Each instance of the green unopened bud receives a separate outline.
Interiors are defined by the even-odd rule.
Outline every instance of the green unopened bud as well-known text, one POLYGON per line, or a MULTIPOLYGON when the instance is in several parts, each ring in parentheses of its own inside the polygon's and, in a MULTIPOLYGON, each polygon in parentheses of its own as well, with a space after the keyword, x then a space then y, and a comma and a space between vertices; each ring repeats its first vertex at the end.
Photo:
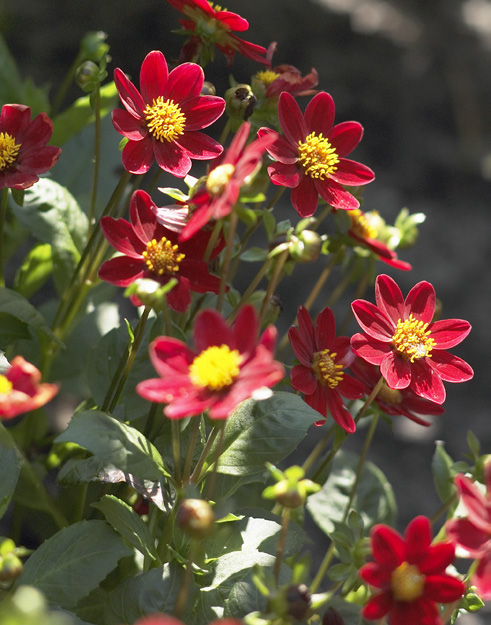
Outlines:
POLYGON ((75 78, 77 85, 86 93, 92 92, 102 81, 106 77, 107 73, 105 70, 101 70, 97 64, 92 61, 86 61, 77 68, 75 78))
POLYGON ((23 565, 22 563, 15 553, 11 552, 0 558, 0 582, 5 582, 12 581, 21 575, 23 569, 23 565))
POLYGON ((127 287, 124 293, 126 297, 136 297, 139 303, 151 308, 158 312, 162 311, 166 305, 166 295, 177 283, 177 279, 171 278, 164 286, 156 281, 149 278, 142 278, 137 280, 127 287))
POLYGON ((322 625, 344 625, 345 622, 344 619, 339 612, 332 607, 329 608, 325 613, 322 620, 322 625))
POLYGON ((180 505, 177 516, 177 522, 179 527, 189 536, 193 538, 200 539, 205 537, 213 531, 214 521, 214 514, 210 505, 207 501, 199 499, 186 499, 180 505))
POLYGON ((302 263, 306 263, 313 262, 319 258, 322 248, 322 237, 317 232, 309 230, 304 230, 297 236, 292 234, 291 237, 290 255, 293 260, 302 263))
POLYGON ((81 58, 98 62, 106 55, 109 50, 109 46, 106 42, 107 37, 107 33, 100 31, 91 31, 84 36, 81 43, 80 52, 81 58))
POLYGON ((311 605, 311 592, 305 584, 299 584, 297 585, 290 585, 286 590, 286 600, 288 605, 287 614, 298 620, 302 620, 306 617, 311 605))
POLYGON ((208 95, 215 96, 216 94, 216 89, 212 82, 206 81, 204 81, 203 86, 201 90, 201 95, 208 95))
POLYGON ((230 88, 225 92, 226 110, 228 116, 233 119, 247 120, 253 114, 257 101, 256 97, 254 94, 250 85, 244 84, 240 84, 231 88, 230 88))
POLYGON ((304 470, 300 467, 295 465, 287 468, 283 473, 267 462, 267 468, 278 482, 272 486, 267 487, 263 492, 263 497, 270 499, 276 499, 277 502, 285 507, 294 509, 302 506, 305 502, 308 495, 319 491, 321 486, 308 479, 304 479, 304 470))

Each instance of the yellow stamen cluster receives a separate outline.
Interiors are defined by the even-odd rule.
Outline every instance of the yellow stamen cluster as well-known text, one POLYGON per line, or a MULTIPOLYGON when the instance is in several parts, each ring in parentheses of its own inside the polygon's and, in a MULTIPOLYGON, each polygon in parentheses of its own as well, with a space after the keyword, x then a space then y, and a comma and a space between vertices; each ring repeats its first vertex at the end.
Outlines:
POLYGON ((154 101, 152 105, 147 104, 144 113, 148 128, 151 134, 158 140, 172 142, 180 135, 184 134, 186 119, 179 106, 172 100, 165 100, 160 96, 154 101))
POLYGON ((355 234, 361 238, 368 239, 374 239, 377 235, 377 231, 371 225, 364 212, 358 209, 347 211, 350 218, 351 224, 351 229, 355 234))
POLYGON ((226 345, 223 344, 219 346, 211 346, 205 350, 196 357, 190 366, 189 373, 192 383, 196 386, 206 388, 213 391, 219 391, 224 388, 230 386, 239 374, 242 358, 238 350, 232 350, 226 345))
POLYGON ((335 360, 337 353, 331 353, 329 349, 325 349, 314 354, 312 369, 317 378, 322 385, 333 389, 342 381, 344 373, 342 364, 336 363, 335 360))
POLYGON ((303 167, 305 174, 312 178, 323 179, 333 173, 337 169, 336 164, 340 162, 335 149, 327 139, 323 137, 321 132, 318 136, 314 131, 306 137, 305 142, 299 142, 299 161, 303 167))
POLYGON ((397 601, 407 602, 411 602, 416 600, 423 594, 425 581, 425 577, 416 566, 405 561, 393 571, 391 577, 391 586, 394 597, 397 601))
POLYGON ((11 391, 13 387, 13 385, 11 381, 5 376, 4 375, 0 375, 0 395, 8 395, 11 391))
POLYGON ((388 386, 384 381, 377 395, 377 399, 379 399, 387 404, 392 405, 397 405, 401 404, 403 399, 402 394, 398 389, 393 389, 388 386))
POLYGON ((259 81, 263 83, 266 88, 275 81, 280 75, 280 74, 271 70, 263 70, 265 71, 260 71, 256 73, 255 78, 259 81))
POLYGON ((221 195, 232 177, 236 167, 230 163, 225 163, 227 164, 220 165, 211 171, 207 177, 206 186, 208 193, 213 196, 221 195))
POLYGON ((397 327, 392 339, 393 346, 407 359, 411 362, 426 357, 431 357, 431 352, 434 345, 434 339, 430 338, 431 332, 426 330, 429 324, 419 320, 415 320, 411 314, 407 320, 403 321, 400 318, 397 323, 397 327))
POLYGON ((14 136, 13 138, 9 133, 0 132, 0 171, 7 169, 12 166, 16 159, 21 146, 21 144, 16 144, 14 136))
POLYGON ((212 3, 210 0, 208 0, 208 3, 212 9, 214 9, 216 12, 221 11, 226 11, 229 9, 225 8, 222 8, 220 5, 212 3))
POLYGON ((147 249, 142 253, 149 271, 160 276, 167 274, 173 274, 179 270, 179 263, 185 258, 185 254, 179 253, 177 244, 173 244, 163 236, 160 241, 153 240, 147 243, 147 249))

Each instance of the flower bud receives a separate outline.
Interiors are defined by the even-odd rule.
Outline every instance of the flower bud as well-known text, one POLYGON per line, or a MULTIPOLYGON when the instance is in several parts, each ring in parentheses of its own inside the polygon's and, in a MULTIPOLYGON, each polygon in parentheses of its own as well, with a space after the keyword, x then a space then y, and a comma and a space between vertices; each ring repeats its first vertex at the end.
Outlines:
POLYGON ((88 93, 93 91, 103 79, 108 72, 101 71, 98 65, 92 61, 85 61, 76 69, 75 79, 76 83, 84 92, 88 93))
POLYGON ((301 491, 298 487, 298 485, 289 483, 288 480, 283 480, 274 485, 274 492, 276 501, 280 504, 288 508, 297 508, 303 505, 306 499, 306 493, 301 491))
POLYGON ((332 607, 329 607, 325 613, 322 620, 322 625, 344 625, 345 622, 344 619, 339 612, 332 607))
POLYGON ((203 86, 201 90, 201 95, 208 95, 215 96, 216 94, 216 89, 212 82, 206 81, 204 81, 203 86))
POLYGON ((23 564, 14 552, 11 552, 0 558, 0 582, 5 582, 12 581, 21 575, 23 568, 23 564))
POLYGON ((214 514, 210 505, 207 501, 199 499, 185 499, 180 505, 177 516, 177 522, 179 527, 189 536, 193 538, 200 539, 204 538, 212 531, 214 524, 214 514))
POLYGON ((226 110, 229 117, 242 120, 246 120, 251 116, 254 111, 257 101, 256 97, 253 92, 250 86, 246 84, 240 84, 231 88, 230 88, 225 92, 226 110))
POLYGON ((306 263, 313 262, 319 258, 322 248, 322 237, 317 232, 309 230, 304 230, 297 236, 291 235, 290 257, 300 263, 306 263))
POLYGON ((287 614, 298 620, 303 620, 306 616, 311 605, 311 592, 305 584, 299 584, 297 585, 291 585, 287 588, 285 597, 288 605, 287 614))

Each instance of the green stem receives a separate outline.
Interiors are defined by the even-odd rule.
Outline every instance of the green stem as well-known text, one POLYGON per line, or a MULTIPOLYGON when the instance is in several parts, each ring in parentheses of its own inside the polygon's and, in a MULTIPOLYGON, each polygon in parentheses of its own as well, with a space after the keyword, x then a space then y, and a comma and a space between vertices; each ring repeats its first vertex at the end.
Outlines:
POLYGON ((282 186, 280 186, 277 190, 268 204, 265 210, 271 210, 276 204, 282 196, 286 189, 286 187, 282 186))
POLYGON ((332 211, 333 207, 331 205, 327 205, 322 211, 319 216, 315 218, 315 222, 313 224, 309 229, 315 231, 317 231, 322 222, 323 222, 332 211))
POLYGON ((319 442, 316 445, 311 452, 305 461, 302 466, 303 470, 306 472, 311 468, 321 454, 331 438, 333 437, 336 428, 335 425, 332 425, 327 432, 319 442))
POLYGON ((208 262, 215 247, 220 232, 222 227, 222 224, 220 220, 217 220, 215 223, 203 257, 204 262, 208 262))
POLYGON ((229 323, 232 323, 235 319, 241 307, 248 301, 250 297, 254 292, 261 281, 266 274, 270 267, 272 262, 272 258, 267 258, 265 262, 252 280, 244 293, 241 298, 237 306, 227 319, 229 323))
POLYGON ((174 527, 174 523, 176 518, 180 503, 180 496, 178 494, 166 521, 160 538, 158 542, 157 551, 161 561, 163 564, 167 561, 169 544, 171 539, 174 527))
POLYGON ((94 164, 92 189, 89 213, 88 234, 89 239, 95 223, 95 208, 98 190, 99 174, 100 161, 101 141, 101 108, 100 87, 99 83, 94 91, 94 96, 93 96, 95 120, 94 129, 95 133, 94 140, 94 164))
POLYGON ((5 254, 4 247, 5 229, 7 217, 7 204, 9 188, 5 186, 2 190, 0 205, 0 287, 5 286, 4 269, 4 258, 5 254))
POLYGON ((190 478, 190 482, 196 484, 199 482, 202 476, 202 470, 208 455, 220 430, 221 426, 220 424, 216 424, 213 428, 208 437, 208 439, 198 461, 198 462, 190 478))
POLYGON ((193 423, 192 428, 191 439, 189 443, 185 461, 184 469, 183 474, 183 485, 186 486, 189 482, 191 470, 191 466, 195 448, 199 432, 201 419, 200 417, 195 417, 193 423))
POLYGON ((281 529, 276 552, 276 558, 274 566, 274 570, 273 574, 276 582, 278 582, 279 575, 285 547, 286 543, 287 533, 290 517, 290 508, 284 507, 283 509, 281 529))
POLYGON ((237 272, 238 267, 241 260, 241 255, 245 250, 251 237, 257 229, 263 220, 262 215, 256 220, 255 224, 249 227, 244 234, 240 239, 240 247, 235 257, 230 270, 229 275, 229 280, 232 282, 237 272))
POLYGON ((230 119, 227 119, 227 121, 222 131, 219 140, 219 142, 222 146, 226 144, 225 143, 227 139, 230 132, 231 127, 231 123, 230 119))
POLYGON ((73 81, 75 76, 76 71, 83 59, 83 57, 79 51, 76 56, 73 62, 68 71, 65 75, 64 79, 53 100, 53 103, 50 110, 50 117, 53 118, 57 113, 65 96, 73 81))
POLYGON ((174 477, 177 483, 180 483, 181 479, 180 452, 180 438, 179 421, 174 419, 175 420, 171 420, 172 442, 173 455, 174 467, 174 477))
POLYGON ((321 564, 313 581, 310 585, 310 589, 311 593, 315 593, 319 586, 327 570, 334 555, 334 545, 332 542, 321 564))
POLYGON ((289 250, 285 249, 277 258, 272 277, 271 278, 268 284, 266 292, 262 305, 260 313, 261 325, 263 324, 267 309, 273 294, 279 283, 282 275, 283 268, 289 256, 289 250))
POLYGON ((217 476, 217 473, 220 456, 223 448, 224 437, 226 422, 224 419, 220 424, 220 433, 215 452, 215 455, 212 473, 206 486, 206 499, 211 500, 212 498, 217 476))
POLYGON ((192 575, 192 569, 194 560, 195 560, 199 544, 198 539, 191 539, 190 551, 185 570, 184 575, 182 579, 173 613, 176 618, 180 618, 185 609, 192 575))
POLYGON ((230 266, 234 244, 235 237, 238 221, 238 214, 234 209, 230 214, 228 234, 223 264, 221 269, 219 293, 218 294, 216 309, 220 312, 222 308, 230 266))

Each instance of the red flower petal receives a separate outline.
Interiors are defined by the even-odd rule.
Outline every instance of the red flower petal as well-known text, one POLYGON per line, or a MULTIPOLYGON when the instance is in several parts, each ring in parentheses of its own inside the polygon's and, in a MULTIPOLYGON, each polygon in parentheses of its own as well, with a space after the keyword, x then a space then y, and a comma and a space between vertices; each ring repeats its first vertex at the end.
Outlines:
POLYGON ((432 539, 431 525, 428 518, 424 516, 418 516, 411 521, 406 528, 404 536, 406 543, 406 559, 409 564, 418 564, 421 559, 425 557, 432 539))
POLYGON ((194 327, 194 343, 198 352, 205 351, 208 347, 216 345, 226 345, 231 346, 233 341, 233 333, 223 317, 216 311, 212 309, 205 309, 197 316, 194 327))
POLYGON ((360 568, 359 575, 365 582, 376 588, 384 589, 390 586, 392 571, 390 568, 384 568, 375 562, 368 562, 360 568))
POLYGON ((487 553, 480 561, 473 577, 472 578, 472 584, 476 586, 479 596, 485 601, 491 600, 491 553, 487 553))
POLYGON ((148 135, 148 130, 146 125, 142 119, 135 117, 127 111, 122 109, 115 109, 112 113, 112 119, 113 125, 117 132, 128 138, 130 141, 139 141, 148 135))
POLYGON ((330 174, 330 178, 340 184, 350 186, 359 186, 367 184, 373 181, 375 177, 374 172, 367 166, 352 160, 341 158, 334 171, 330 174))
POLYGON ((137 279, 143 277, 145 273, 145 266, 141 260, 136 259, 125 256, 118 256, 103 263, 99 269, 98 274, 101 279, 114 285, 124 287, 128 286, 137 279))
POLYGON ((185 128, 186 132, 199 130, 208 127, 220 117, 225 109, 225 102, 222 97, 208 96, 200 96, 187 101, 181 106, 181 110, 186 118, 186 124, 185 128))
POLYGON ((318 204, 318 192, 312 179, 304 175, 300 179, 299 183, 291 192, 291 201, 293 206, 299 215, 303 218, 312 216, 316 211, 318 204))
POLYGON ((435 348, 441 350, 448 349, 457 345, 468 335, 471 329, 471 325, 467 321, 459 319, 449 319, 447 320, 441 320, 437 321, 430 326, 431 336, 435 342, 435 348))
POLYGON ((382 274, 377 277, 375 284, 375 297, 377 306, 392 320, 395 330, 398 320, 404 320, 404 299, 401 290, 395 281, 389 275, 382 274))
POLYGON ((335 422, 347 432, 352 433, 356 431, 356 426, 351 414, 344 404, 338 392, 326 387, 325 392, 326 392, 327 406, 331 415, 335 422))
POLYGON ((363 135, 363 127, 358 122, 352 121, 347 121, 336 125, 331 130, 327 136, 330 142, 336 150, 336 152, 339 157, 343 157, 351 153, 360 142, 363 135))
POLYGON ((149 239, 143 241, 139 239, 130 223, 123 219, 115 219, 109 216, 101 217, 100 225, 106 239, 116 250, 132 258, 137 259, 142 263, 142 252, 145 248, 145 244, 149 239))
POLYGON ((140 75, 140 88, 143 99, 146 103, 152 105, 155 100, 164 94, 168 78, 168 67, 164 55, 159 51, 154 50, 147 54, 141 66, 140 75))
POLYGON ((336 326, 334 314, 330 308, 326 306, 318 315, 316 319, 315 330, 315 339, 317 347, 317 352, 331 347, 334 341, 336 332, 336 326))
MULTIPOLYGON (((310 101, 305 110, 305 122, 307 129, 307 134, 314 132, 318 135, 322 133, 325 138, 327 138, 333 126, 335 114, 335 106, 332 97, 327 92, 318 92, 310 101)), ((304 137, 298 140, 303 141, 304 137)))
POLYGON ((114 69, 114 79, 118 92, 120 98, 123 105, 128 112, 136 118, 139 119, 143 117, 143 111, 145 107, 145 103, 140 93, 133 84, 119 68, 114 69))
POLYGON ((274 158, 278 161, 285 164, 293 164, 298 162, 298 149, 294 146, 284 137, 272 129, 266 128, 260 128, 258 131, 258 138, 270 137, 274 139, 273 143, 267 147, 266 151, 274 158))
POLYGON ((448 538, 465 550, 471 558, 478 558, 484 555, 491 546, 491 541, 488 529, 484 530, 480 527, 476 525, 467 518, 451 519, 446 523, 445 528, 446 534, 448 538))
POLYGON ((457 474, 453 480, 463 503, 469 516, 469 520, 476 526, 485 531, 491 531, 491 508, 488 499, 491 495, 488 492, 488 498, 486 498, 471 480, 462 474, 457 474))
MULTIPOLYGON (((131 197, 129 210, 131 223, 135 233, 139 237, 141 241, 147 243, 154 238, 157 226, 157 216, 153 209, 156 208, 150 195, 145 190, 136 190, 131 197)), ((115 247, 113 243, 110 243, 115 247)))
POLYGON ((232 341, 230 344, 234 349, 238 349, 241 354, 251 353, 254 351, 260 326, 259 318, 255 308, 251 305, 246 305, 241 308, 239 312, 232 328, 232 341))
POLYGON ((439 350, 432 350, 432 358, 427 361, 430 367, 434 369, 442 380, 456 383, 470 380, 473 377, 474 373, 469 364, 460 358, 448 352, 439 350))
POLYGON ((442 541, 429 547, 426 554, 418 563, 418 568, 423 574, 428 575, 443 573, 448 566, 455 560, 455 546, 449 541, 442 541))
MULTIPOLYGON (((318 384, 314 391, 311 395, 305 395, 304 400, 309 406, 321 414, 325 418, 327 415, 327 400, 325 392, 325 387, 319 384, 318 384)), ((321 423, 317 422, 318 425, 322 425, 324 422, 323 420, 321 423)))
POLYGON ((150 168, 153 163, 154 157, 153 140, 147 135, 143 140, 137 141, 129 141, 125 146, 122 153, 122 162, 125 169, 128 173, 141 174, 146 173, 150 168))
POLYGON ((303 142, 308 134, 307 127, 299 106, 293 96, 284 91, 279 97, 278 106, 278 116, 281 128, 288 141, 294 146, 298 146, 298 142, 303 142))
MULTIPOLYGON (((298 186, 302 179, 300 170, 296 164, 285 164, 277 162, 269 166, 267 170, 273 184, 283 186, 290 188, 294 188, 298 186)), ((316 189, 312 189, 315 193, 316 204, 318 200, 316 189)))
POLYGON ((302 365, 295 365, 290 374, 291 384, 294 389, 306 395, 312 395, 315 391, 319 382, 314 373, 311 367, 306 367, 302 365))
POLYGON ((419 396, 439 404, 444 403, 446 396, 444 385, 438 372, 432 367, 431 362, 433 359, 426 358, 414 361, 411 366, 412 373, 411 382, 411 389, 419 396))
POLYGON ((393 570, 403 562, 405 554, 405 544, 403 539, 397 531, 386 525, 376 525, 372 528, 371 535, 371 543, 373 556, 376 562, 385 567, 393 570))
POLYGON ((387 615, 393 603, 392 595, 390 591, 387 591, 373 596, 362 609, 361 613, 364 618, 370 620, 378 620, 387 615))
POLYGON ((424 596, 432 600, 441 603, 449 603, 458 600, 463 594, 465 590, 464 584, 459 579, 444 574, 440 575, 430 575, 425 578, 424 596))
POLYGON ((313 354, 317 349, 313 348, 309 338, 298 328, 294 327, 291 327, 288 332, 290 342, 295 355, 302 365, 309 367, 313 364, 313 354))
POLYGON ((179 102, 194 98, 200 95, 204 80, 204 73, 201 67, 194 63, 183 63, 171 71, 169 75, 165 91, 165 97, 179 103, 179 102))
POLYGON ((177 142, 186 152, 192 159, 205 160, 215 158, 223 152, 223 147, 215 140, 211 137, 201 132, 194 131, 192 132, 187 132, 178 138, 177 142))
POLYGON ((331 178, 327 178, 323 179, 314 179, 314 181, 317 191, 326 202, 335 208, 344 210, 357 209, 360 205, 358 200, 338 183, 331 178))
POLYGON ((380 365, 381 373, 390 388, 395 389, 402 389, 406 388, 410 385, 412 377, 411 372, 411 367, 408 361, 392 352, 384 358, 380 365))
POLYGON ((391 344, 379 341, 359 332, 351 337, 351 346, 355 353, 366 361, 371 364, 380 366, 383 361, 393 349, 391 344))
POLYGON ((404 319, 407 319, 411 313, 414 318, 427 323, 431 322, 434 314, 436 300, 435 291, 432 285, 426 281, 422 281, 413 286, 405 300, 405 314, 404 319))
POLYGON ((395 325, 390 318, 386 316, 382 310, 368 301, 362 300, 355 300, 352 304, 352 310, 355 317, 361 328, 370 336, 379 341, 390 343, 392 340, 395 329, 395 325))
MULTIPOLYGON (((190 157, 185 150, 183 150, 178 142, 158 141, 153 142, 154 149, 153 151, 158 164, 160 168, 172 174, 177 177, 181 178, 185 177, 191 168, 192 164, 190 157)), ((183 134, 181 138, 185 137, 183 134)))
POLYGON ((366 394, 366 390, 363 384, 348 374, 344 373, 343 378, 339 384, 337 388, 342 396, 348 399, 360 399, 366 394))

